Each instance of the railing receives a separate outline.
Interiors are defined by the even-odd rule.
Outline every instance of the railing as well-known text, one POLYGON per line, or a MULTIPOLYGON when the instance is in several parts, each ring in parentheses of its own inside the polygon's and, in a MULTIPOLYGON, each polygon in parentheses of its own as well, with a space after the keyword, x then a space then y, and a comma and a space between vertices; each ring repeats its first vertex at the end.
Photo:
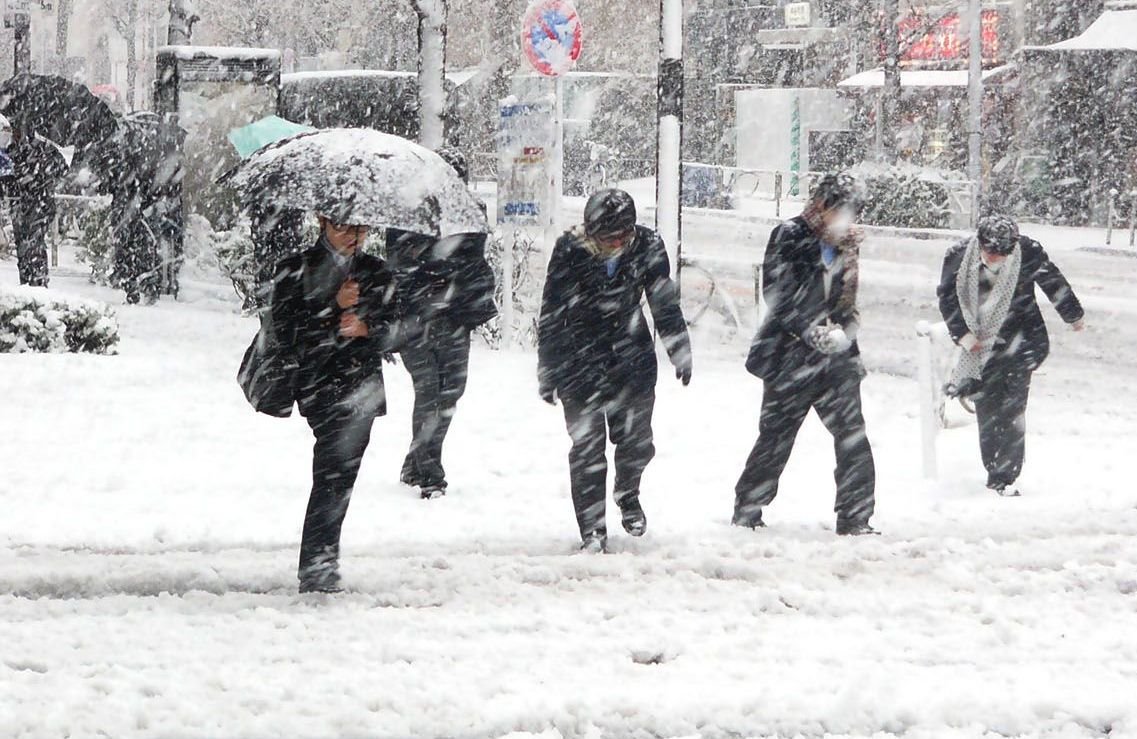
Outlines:
POLYGON ((1124 193, 1113 187, 1109 192, 1110 197, 1107 209, 1107 219, 1106 246, 1112 246, 1113 232, 1120 224, 1119 212, 1125 212, 1127 204, 1128 216, 1128 245, 1132 248, 1137 246, 1137 190, 1124 193), (1126 197, 1129 203, 1123 202, 1126 197))

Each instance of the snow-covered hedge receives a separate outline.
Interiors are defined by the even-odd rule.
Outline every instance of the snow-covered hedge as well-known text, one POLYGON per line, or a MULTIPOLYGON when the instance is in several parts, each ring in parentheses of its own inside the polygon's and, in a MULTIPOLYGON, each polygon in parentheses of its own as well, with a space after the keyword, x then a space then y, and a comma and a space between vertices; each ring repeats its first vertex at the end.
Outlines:
MULTIPOLYGON (((888 167, 870 164, 863 164, 851 170, 867 184, 868 198, 861 220, 865 224, 885 226, 915 228, 948 228, 951 224, 951 200, 947 181, 955 179, 952 174, 911 166, 903 165, 888 167)), ((963 175, 957 175, 958 179, 964 179, 963 175)))
POLYGON ((0 353, 42 352, 47 353, 82 352, 100 354, 113 354, 119 339, 117 321, 113 311, 105 304, 73 297, 40 288, 2 286, 0 290, 0 353))

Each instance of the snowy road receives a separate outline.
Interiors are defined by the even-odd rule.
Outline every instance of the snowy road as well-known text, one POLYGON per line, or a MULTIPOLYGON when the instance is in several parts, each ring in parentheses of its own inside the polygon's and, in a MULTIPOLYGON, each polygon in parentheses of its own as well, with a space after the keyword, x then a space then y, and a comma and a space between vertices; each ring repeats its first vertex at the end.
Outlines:
MULTIPOLYGON (((388 372, 392 416, 378 422, 343 534, 346 595, 324 600, 294 595, 295 552, 308 487, 310 433, 301 419, 278 421, 249 412, 232 377, 254 327, 215 285, 190 284, 182 303, 119 310, 124 339, 117 357, 3 356, 0 367, 6 440, 0 449, 0 734, 6 737, 296 736, 607 737, 889 736, 926 737, 1137 737, 1137 472, 1137 402, 1130 387, 1137 354, 1137 260, 1052 249, 1091 310, 1087 334, 1069 334, 1048 307, 1055 354, 1033 387, 1024 498, 1006 501, 985 495, 974 427, 953 428, 941 438, 942 482, 920 480, 910 327, 935 312, 932 292, 944 243, 875 239, 867 244, 864 289, 867 418, 879 469, 877 541, 832 537, 832 450, 817 419, 809 419, 763 533, 728 527, 734 480, 756 432, 760 387, 739 365, 749 336, 724 345, 698 334, 695 383, 686 390, 662 373, 656 428, 659 455, 644 479, 651 533, 642 541, 615 536, 610 557, 576 556, 561 418, 536 398, 532 355, 475 350, 470 386, 447 446, 452 495, 425 503, 395 481, 409 434, 410 383, 401 368, 388 372)), ((58 289, 119 302, 72 272, 54 280, 58 289)), ((712 225, 696 223, 690 241, 725 242, 712 225)), ((2 262, 0 282, 15 283, 14 264, 2 262)))

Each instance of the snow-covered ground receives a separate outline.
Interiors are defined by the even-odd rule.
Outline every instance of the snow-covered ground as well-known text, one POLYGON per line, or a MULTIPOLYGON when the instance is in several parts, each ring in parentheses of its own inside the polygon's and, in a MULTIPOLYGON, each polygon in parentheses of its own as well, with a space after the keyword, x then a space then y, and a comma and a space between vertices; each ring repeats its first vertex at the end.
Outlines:
MULTIPOLYGON (((471 380, 446 449, 451 494, 425 502, 396 481, 409 436, 410 384, 402 368, 389 369, 390 416, 378 422, 345 526, 343 570, 350 592, 329 598, 295 595, 295 557, 309 481, 311 435, 303 420, 259 417, 247 407, 233 377, 254 327, 222 284, 190 281, 180 302, 118 307, 122 340, 118 357, 0 355, 0 512, 0 735, 15 737, 331 737, 749 737, 754 736, 1137 737, 1137 402, 1132 385, 1137 361, 1137 259, 1080 252, 1065 238, 1051 249, 1088 306, 1090 329, 1075 336, 1046 308, 1055 354, 1034 382, 1022 499, 999 499, 985 493, 974 426, 953 427, 940 438, 942 481, 921 480, 912 325, 934 315, 934 287, 945 242, 871 237, 864 252, 865 409, 879 471, 877 539, 842 540, 832 535, 833 449, 817 419, 807 421, 764 532, 729 527, 734 482, 757 431, 761 387, 741 366, 749 335, 724 342, 713 324, 697 328, 695 381, 686 389, 661 372, 656 429, 658 456, 644 479, 644 499, 651 530, 642 541, 614 535, 610 556, 576 555, 562 418, 536 397, 533 354, 474 351, 471 380)), ((749 293, 747 265, 764 244, 764 228, 695 216, 686 222, 692 251, 721 251, 723 284, 742 301, 749 293)), ((61 291, 120 303, 120 295, 88 285, 79 267, 64 265, 52 282, 61 291)), ((0 283, 16 283, 15 265, 0 261, 0 283)))

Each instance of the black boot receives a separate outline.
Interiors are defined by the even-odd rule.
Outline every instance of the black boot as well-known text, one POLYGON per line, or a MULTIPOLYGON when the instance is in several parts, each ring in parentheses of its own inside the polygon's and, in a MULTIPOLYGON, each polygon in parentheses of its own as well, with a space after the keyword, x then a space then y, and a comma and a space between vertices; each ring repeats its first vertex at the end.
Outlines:
POLYGON ((607 552, 607 539, 606 534, 600 531, 596 531, 584 537, 579 550, 584 553, 602 554, 607 552))
POLYGON ((866 522, 838 522, 836 529, 836 533, 840 536, 861 536, 880 535, 881 533, 875 529, 866 522))
POLYGON ((634 537, 640 537, 646 533, 647 525, 646 516, 640 503, 638 492, 618 498, 618 505, 622 514, 621 518, 623 527, 627 533, 634 537))

